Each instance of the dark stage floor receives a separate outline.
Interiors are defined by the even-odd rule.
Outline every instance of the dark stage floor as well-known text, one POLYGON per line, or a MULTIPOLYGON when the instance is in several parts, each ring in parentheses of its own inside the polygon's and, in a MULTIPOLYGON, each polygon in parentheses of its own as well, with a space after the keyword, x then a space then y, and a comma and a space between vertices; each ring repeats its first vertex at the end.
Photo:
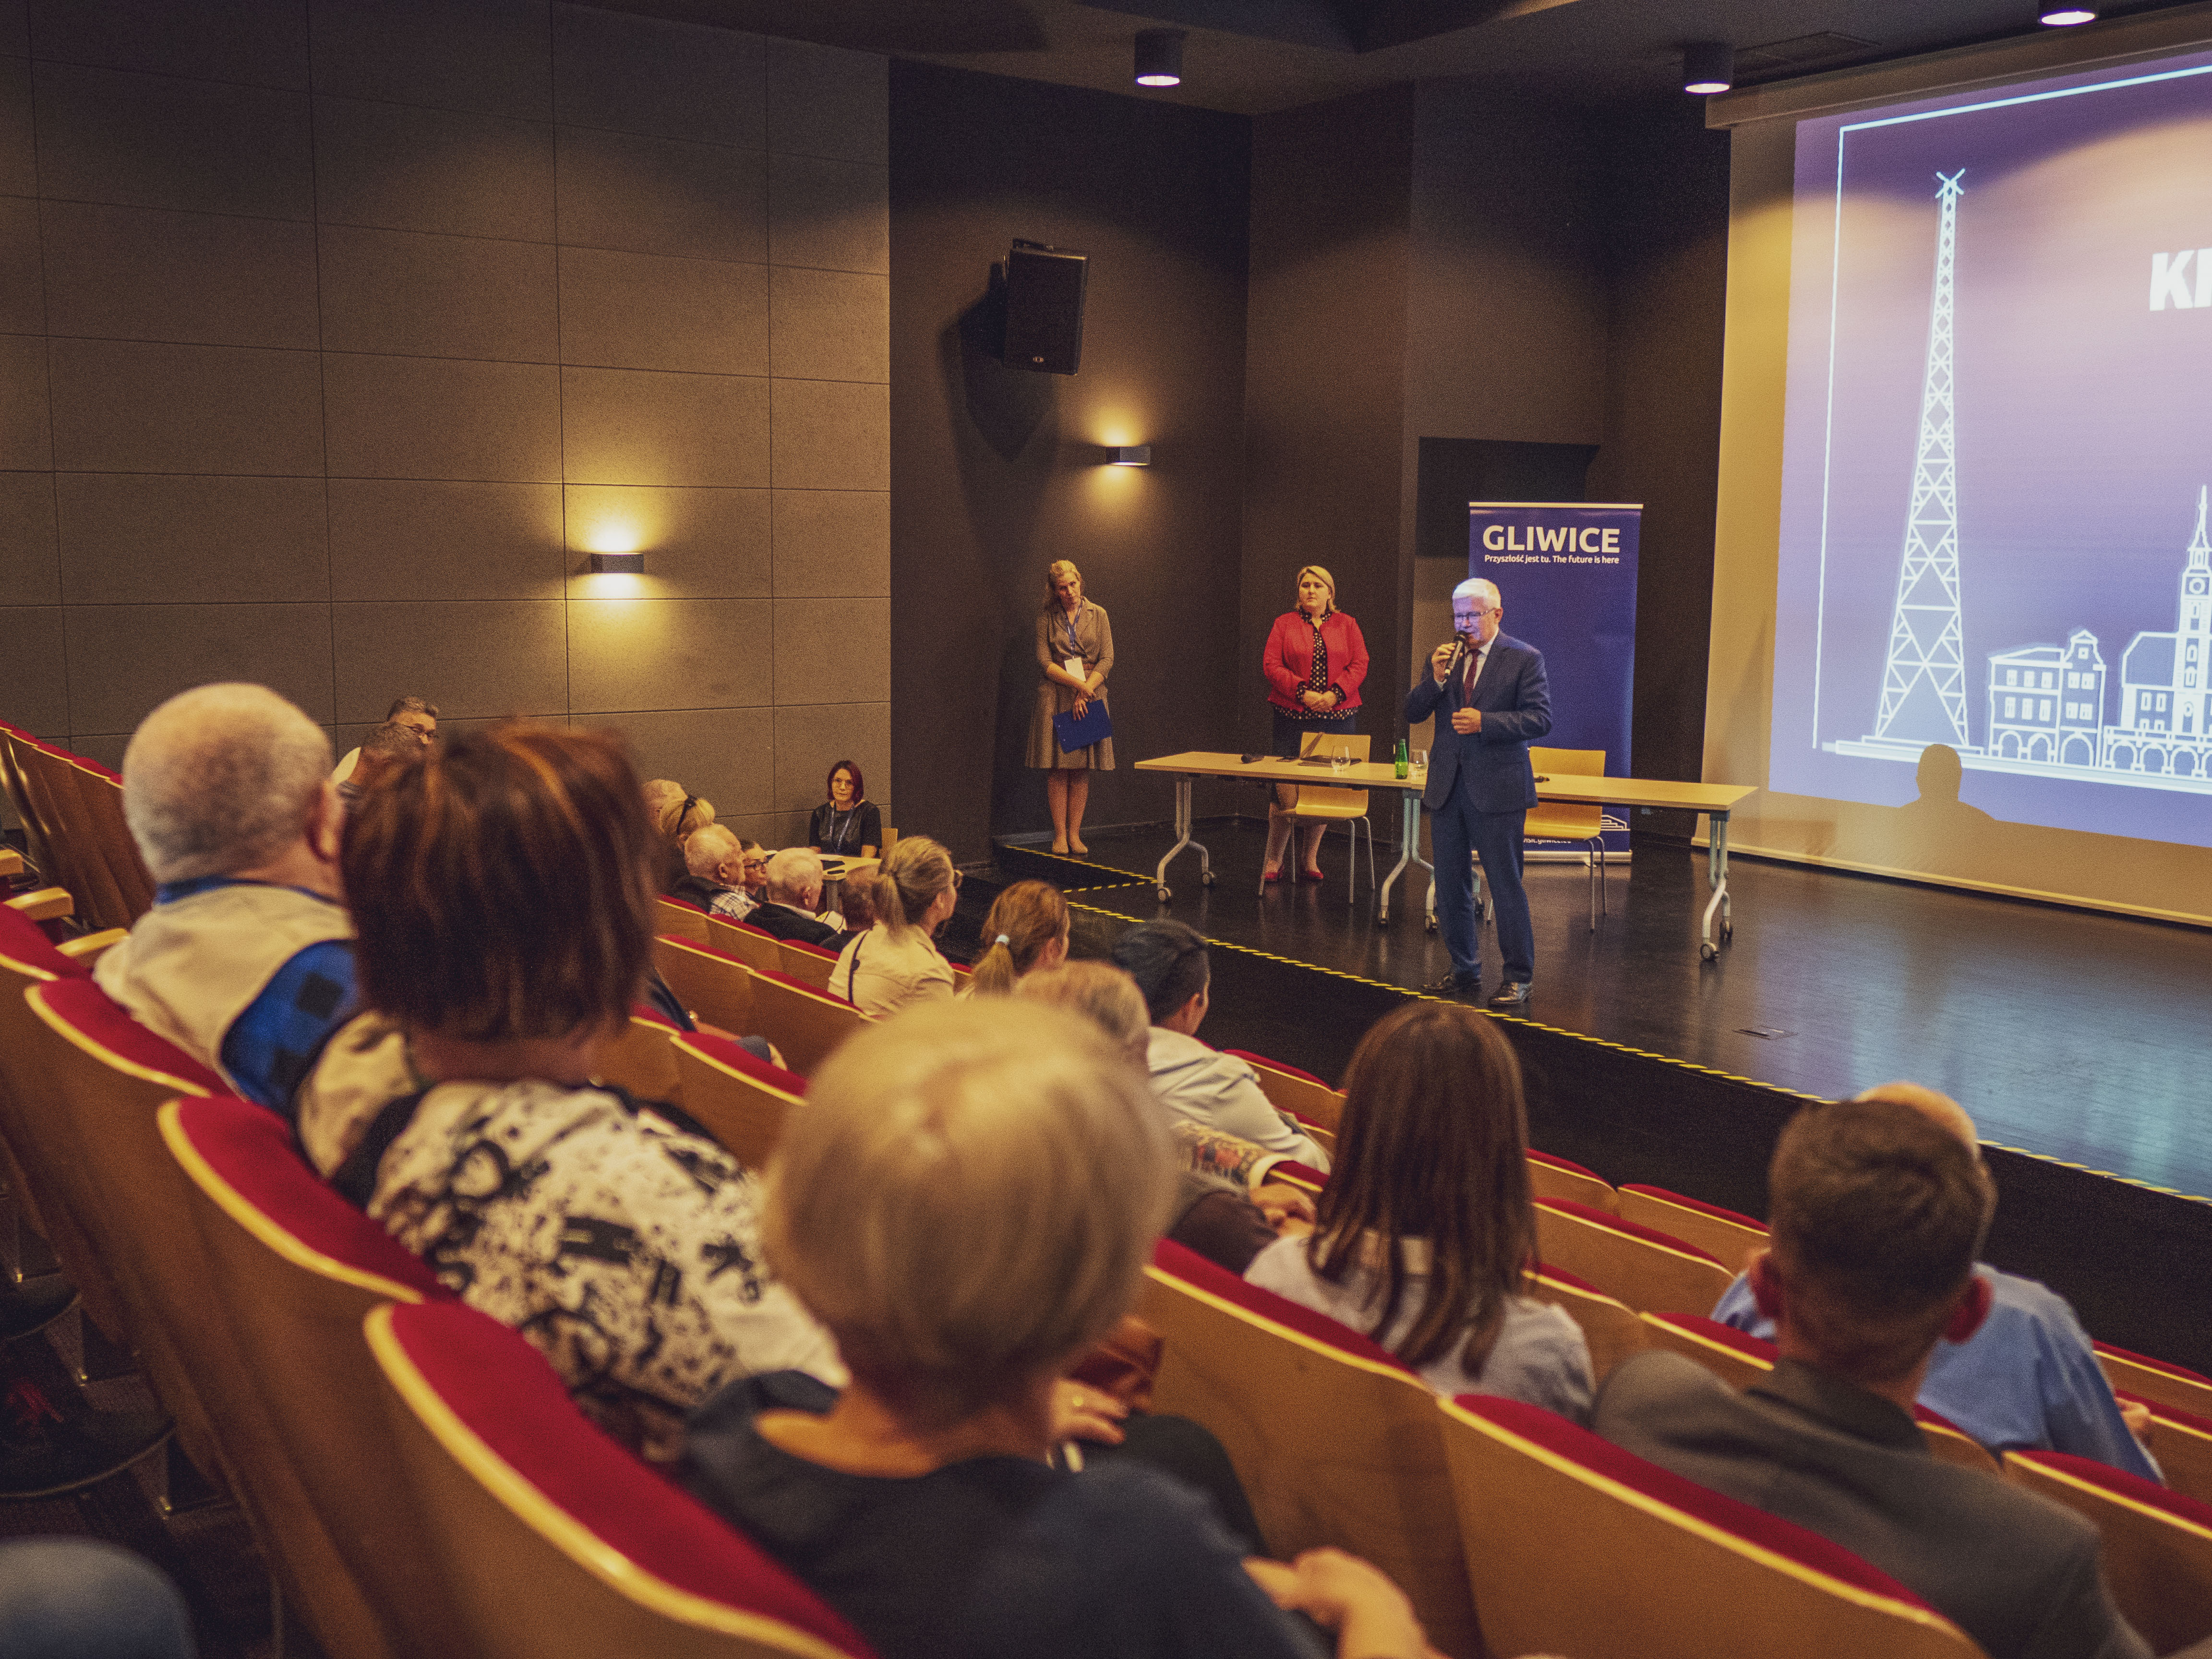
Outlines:
MULTIPOLYGON (((1901 1076, 1928 1083, 1960 1099, 1990 1141, 2188 1195, 2212 1195, 2212 1073, 2206 1070, 2208 1009, 2212 1009, 2212 934, 2197 930, 1741 858, 1731 862, 1735 941, 1712 965, 1698 960, 1696 929, 1706 894, 1703 851, 1658 846, 1613 869, 1609 914, 1589 932, 1583 866, 1531 864, 1527 873, 1539 948, 1530 1021, 1793 1091, 1829 1097, 1901 1076)), ((1420 923, 1425 878, 1400 883, 1389 924, 1376 924, 1362 857, 1358 905, 1346 903, 1346 836, 1332 832, 1322 857, 1328 881, 1255 894, 1264 830, 1254 821, 1211 820, 1197 831, 1212 853, 1218 884, 1203 889, 1190 851, 1169 872, 1174 902, 1158 905, 1149 874, 1173 838, 1164 828, 1095 832, 1088 865, 1009 847, 1001 862, 1084 890, 1076 902, 1133 919, 1174 915, 1222 944, 1376 983, 1373 996, 1338 994, 1317 1018, 1300 1018, 1312 994, 1291 992, 1286 1008, 1222 1009, 1207 1033, 1233 1017, 1247 1045, 1336 1078, 1361 1030, 1396 1000, 1382 988, 1419 988, 1449 967, 1441 940, 1420 923)), ((1496 982, 1495 938, 1485 930, 1486 969, 1496 982)), ((1377 847, 1378 874, 1395 859, 1388 843, 1377 847)))

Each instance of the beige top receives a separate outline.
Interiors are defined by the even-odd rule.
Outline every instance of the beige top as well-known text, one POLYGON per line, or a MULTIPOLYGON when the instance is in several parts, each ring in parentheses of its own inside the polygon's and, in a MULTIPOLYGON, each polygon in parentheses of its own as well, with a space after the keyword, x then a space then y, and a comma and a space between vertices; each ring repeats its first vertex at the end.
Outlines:
POLYGON ((94 967, 94 978, 104 992, 142 1023, 238 1086, 221 1065, 220 1054, 228 1030, 292 957, 314 945, 353 937, 349 917, 342 904, 291 887, 262 883, 240 883, 203 890, 155 906, 135 922, 129 937, 104 953, 94 967))
POLYGON ((830 988, 871 1016, 884 1017, 915 1003, 953 999, 956 975, 922 928, 910 927, 896 938, 881 923, 856 935, 846 944, 830 975, 830 988))

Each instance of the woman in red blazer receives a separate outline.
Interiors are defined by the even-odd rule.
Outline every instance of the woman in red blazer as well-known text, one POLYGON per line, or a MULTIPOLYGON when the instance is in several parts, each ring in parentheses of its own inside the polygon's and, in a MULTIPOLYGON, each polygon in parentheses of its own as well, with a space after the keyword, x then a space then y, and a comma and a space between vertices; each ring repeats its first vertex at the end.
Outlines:
MULTIPOLYGON (((1334 578, 1325 568, 1308 564, 1298 572, 1297 607, 1275 619, 1267 646, 1262 665, 1273 713, 1273 752, 1280 757, 1297 758, 1306 732, 1348 733, 1356 730, 1360 687, 1369 666, 1368 652, 1356 620, 1335 608, 1334 578)), ((1296 787, 1279 784, 1271 813, 1263 878, 1276 881, 1294 824, 1288 810, 1296 803, 1296 787)), ((1317 822, 1305 825, 1299 878, 1319 882, 1318 850, 1327 825, 1317 822)))

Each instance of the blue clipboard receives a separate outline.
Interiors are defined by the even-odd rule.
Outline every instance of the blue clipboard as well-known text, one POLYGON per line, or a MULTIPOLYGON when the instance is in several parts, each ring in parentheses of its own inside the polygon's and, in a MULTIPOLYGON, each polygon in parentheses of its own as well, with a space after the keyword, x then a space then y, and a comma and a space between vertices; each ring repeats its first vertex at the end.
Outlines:
POLYGON ((1109 713, 1103 699, 1093 696, 1087 714, 1079 719, 1072 713, 1059 713, 1054 715, 1053 723, 1059 748, 1064 752, 1074 752, 1112 735, 1112 724, 1109 713))

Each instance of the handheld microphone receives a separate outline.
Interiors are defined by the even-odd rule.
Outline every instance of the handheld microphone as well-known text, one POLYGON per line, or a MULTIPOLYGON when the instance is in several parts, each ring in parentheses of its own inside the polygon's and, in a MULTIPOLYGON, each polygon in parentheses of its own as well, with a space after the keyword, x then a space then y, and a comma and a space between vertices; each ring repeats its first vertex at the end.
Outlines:
POLYGON ((1468 649, 1468 643, 1465 636, 1455 633, 1453 653, 1444 678, 1449 684, 1462 666, 1468 649))

